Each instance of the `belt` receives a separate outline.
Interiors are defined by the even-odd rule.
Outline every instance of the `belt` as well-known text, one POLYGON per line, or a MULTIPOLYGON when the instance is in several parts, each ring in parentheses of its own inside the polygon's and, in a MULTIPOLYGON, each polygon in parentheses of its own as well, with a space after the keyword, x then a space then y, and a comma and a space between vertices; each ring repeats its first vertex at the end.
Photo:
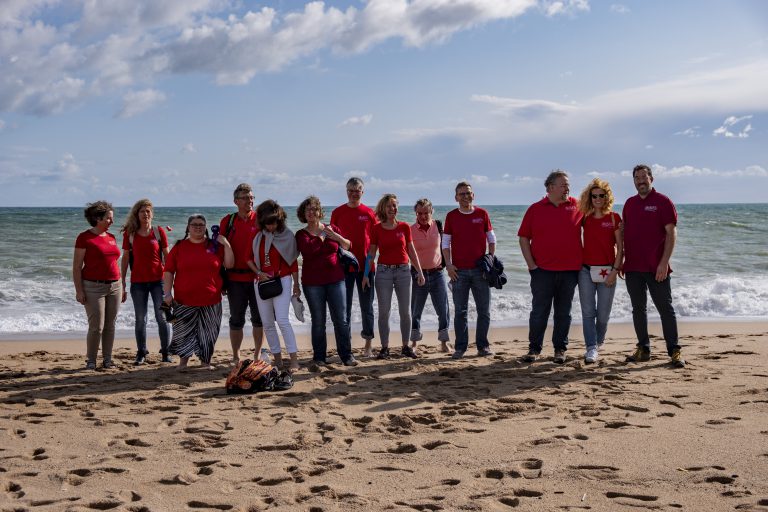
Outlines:
POLYGON ((407 267, 410 265, 406 263, 404 264, 397 264, 393 265, 381 264, 376 263, 378 268, 391 269, 397 269, 407 267))
POLYGON ((422 273, 425 274, 429 274, 438 273, 442 272, 443 269, 440 267, 436 267, 438 268, 426 269, 422 269, 422 273))
POLYGON ((85 279, 85 281, 87 281, 100 284, 111 284, 116 282, 120 280, 89 280, 85 279))

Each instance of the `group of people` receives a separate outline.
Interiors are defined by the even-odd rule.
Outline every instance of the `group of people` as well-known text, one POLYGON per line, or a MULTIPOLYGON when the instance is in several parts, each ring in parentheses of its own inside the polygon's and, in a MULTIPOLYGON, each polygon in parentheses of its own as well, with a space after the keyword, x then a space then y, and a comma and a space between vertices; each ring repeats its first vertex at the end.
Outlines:
MULTIPOLYGON (((360 178, 350 178, 346 186, 348 201, 334 209, 327 224, 320 199, 310 195, 297 207, 297 219, 305 226, 294 233, 286 226, 287 212, 271 198, 254 207, 254 190, 244 182, 232 193, 237 210, 209 229, 203 214, 189 216, 184 237, 170 248, 165 230, 153 224, 152 202, 142 198, 132 208, 122 228, 122 256, 115 237, 108 231, 114 220, 113 206, 104 201, 90 203, 83 212, 91 227, 76 238, 72 272, 78 302, 84 304, 89 323, 86 368, 95 369, 100 345, 104 368, 111 368, 114 327, 120 304, 127 299, 126 282, 130 271, 130 291, 136 317, 137 366, 147 362, 146 328, 150 295, 159 331, 161 360, 169 364, 178 355, 180 369, 186 368, 191 357, 196 356, 204 368, 212 368, 211 361, 222 320, 222 296, 229 300, 229 332, 233 363, 239 362, 247 311, 250 315, 256 357, 266 337, 273 364, 295 371, 299 368, 297 340, 289 319, 289 307, 300 308, 302 291, 311 316, 312 363, 317 368, 328 364, 326 320, 330 311, 338 356, 346 367, 359 364, 352 351, 350 317, 356 288, 360 308, 364 357, 390 358, 390 316, 393 294, 397 299, 402 357, 418 358, 417 343, 422 340, 421 316, 429 295, 437 315, 440 350, 460 360, 469 347, 469 295, 471 290, 477 315, 475 344, 478 356, 493 356, 489 340, 491 291, 478 261, 496 251, 496 236, 487 211, 475 205, 472 185, 463 181, 455 187, 456 208, 447 213, 444 224, 433 217, 433 204, 424 197, 415 203, 416 222, 411 225, 398 220, 399 202, 395 194, 384 194, 373 210, 361 202, 365 186, 360 178), (374 292, 377 300, 380 347, 374 354, 374 292), (454 348, 450 346, 449 288, 454 304, 454 348), (163 313, 163 308, 173 308, 172 330, 163 313), (352 251, 357 262, 341 258, 344 251, 352 251), (284 362, 280 336, 289 359, 284 362)), ((565 363, 573 297, 577 286, 582 310, 586 363, 595 363, 606 335, 617 278, 625 276, 639 344, 627 361, 637 362, 651 359, 646 307, 648 291, 660 314, 668 353, 674 366, 684 366, 677 338, 676 319, 671 297, 669 261, 675 244, 677 216, 672 201, 652 188, 652 169, 640 164, 632 172, 638 194, 625 201, 623 217, 612 211, 614 199, 609 182, 596 178, 587 185, 579 199, 570 196, 568 174, 556 169, 545 180, 546 196, 527 209, 518 232, 521 250, 529 271, 532 300, 529 327, 529 350, 522 360, 534 363, 540 356, 549 315, 554 306, 554 363, 565 363)))

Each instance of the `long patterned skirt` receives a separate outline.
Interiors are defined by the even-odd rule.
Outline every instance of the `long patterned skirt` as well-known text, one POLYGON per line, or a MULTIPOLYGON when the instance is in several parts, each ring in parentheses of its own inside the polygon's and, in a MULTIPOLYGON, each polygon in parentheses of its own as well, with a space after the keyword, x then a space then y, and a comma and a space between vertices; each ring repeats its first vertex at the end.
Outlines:
POLYGON ((222 304, 218 303, 210 306, 187 306, 179 304, 174 311, 176 319, 173 325, 172 341, 169 349, 170 353, 186 358, 196 355, 202 363, 209 364, 214 351, 214 347, 220 331, 222 316, 222 304))

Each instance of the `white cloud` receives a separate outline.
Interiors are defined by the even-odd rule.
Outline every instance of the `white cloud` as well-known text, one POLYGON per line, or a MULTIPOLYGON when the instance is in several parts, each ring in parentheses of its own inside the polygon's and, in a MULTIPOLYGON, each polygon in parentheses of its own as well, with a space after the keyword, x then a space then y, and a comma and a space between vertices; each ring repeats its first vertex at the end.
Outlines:
POLYGON ((114 115, 120 118, 129 118, 152 108, 158 104, 163 102, 166 98, 165 94, 159 91, 152 89, 147 89, 139 91, 131 91, 123 96, 123 105, 119 112, 114 115))
POLYGON ((495 21, 515 18, 537 7, 550 16, 590 10, 587 0, 544 1, 528 0, 399 0, 369 0, 360 7, 353 5, 343 10, 318 1, 309 2, 297 10, 282 12, 266 7, 240 15, 231 12, 240 3, 227 0, 136 0, 125 2, 72 1, 67 8, 68 22, 60 25, 60 2, 56 0, 4 0, 0 15, 0 60, 3 64, 3 78, 0 82, 0 111, 17 111, 39 115, 51 115, 73 108, 89 98, 102 95, 134 95, 117 117, 129 117, 139 112, 138 107, 159 101, 158 93, 151 99, 147 96, 157 80, 167 74, 199 73, 213 75, 218 84, 246 84, 257 74, 279 71, 301 59, 329 50, 341 54, 360 53, 389 40, 399 40, 404 46, 419 47, 445 41, 457 33, 495 21), (145 97, 141 98, 125 90, 143 88, 145 97))
POLYGON ((753 117, 752 114, 740 117, 730 116, 726 118, 721 126, 713 131, 713 136, 723 136, 727 138, 749 138, 749 132, 752 131, 752 125, 748 123, 739 131, 732 131, 729 129, 753 117))
POLYGON ((611 12, 619 14, 629 14, 631 11, 629 7, 625 5, 621 4, 611 4, 610 9, 611 12))
POLYGON ((352 170, 345 173, 344 173, 343 177, 347 179, 354 177, 363 178, 368 176, 368 173, 364 171, 358 170, 352 170))
POLYGON ((697 138, 701 136, 700 130, 700 126, 694 126, 681 131, 679 131, 674 133, 674 135, 679 136, 685 136, 691 138, 697 138))
POLYGON ((486 183, 489 181, 489 177, 484 175, 477 175, 473 174, 472 176, 471 174, 471 182, 476 183, 486 183))
POLYGON ((361 116, 356 116, 350 117, 344 120, 340 125, 341 126, 361 125, 364 126, 370 124, 373 118, 373 114, 366 114, 361 116))
MULTIPOLYGON (((707 177, 723 177, 727 178, 742 177, 757 177, 768 178, 768 170, 759 165, 752 165, 748 166, 743 169, 731 170, 715 170, 705 167, 699 167, 688 165, 668 167, 658 164, 652 164, 651 166, 655 178, 661 176, 668 178, 707 177)), ((622 171, 622 176, 629 177, 632 175, 632 170, 622 171)))
POLYGON ((495 107, 495 112, 506 115, 526 117, 553 114, 558 115, 576 111, 578 107, 561 103, 545 100, 536 99, 532 100, 500 97, 488 95, 471 95, 470 101, 489 104, 495 107))
POLYGON ((181 152, 184 153, 195 153, 198 151, 197 150, 196 146, 192 143, 188 143, 183 146, 182 145, 181 152))

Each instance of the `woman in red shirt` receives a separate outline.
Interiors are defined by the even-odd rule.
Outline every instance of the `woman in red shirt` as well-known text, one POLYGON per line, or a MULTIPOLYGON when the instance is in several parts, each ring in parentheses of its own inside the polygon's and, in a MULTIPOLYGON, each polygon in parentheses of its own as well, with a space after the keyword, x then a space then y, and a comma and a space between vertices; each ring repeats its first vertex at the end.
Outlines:
POLYGON ((289 309, 292 296, 300 296, 301 292, 299 287, 297 258, 299 254, 294 233, 286 227, 286 215, 284 209, 274 200, 269 199, 260 204, 256 210, 258 224, 261 229, 254 239, 253 244, 254 259, 247 263, 256 275, 256 292, 257 304, 263 324, 265 336, 274 359, 275 366, 282 367, 282 357, 279 337, 276 325, 280 328, 290 359, 290 371, 295 371, 299 369, 296 338, 289 319, 289 309), (262 299, 257 284, 277 277, 282 290, 278 295, 262 299))
POLYGON ((416 354, 409 345, 409 337, 411 328, 410 305, 411 283, 412 278, 409 263, 416 269, 417 283, 420 287, 426 283, 412 239, 409 223, 397 221, 398 201, 395 194, 385 194, 379 201, 375 210, 376 215, 380 222, 373 227, 370 246, 364 269, 363 288, 370 286, 368 276, 370 265, 378 251, 379 257, 376 263, 377 267, 375 286, 378 305, 378 325, 382 346, 376 358, 381 359, 389 359, 389 320, 393 290, 397 297, 402 343, 401 354, 406 357, 417 358, 416 354))
POLYGON ((164 302, 169 305, 176 301, 173 312, 175 317, 172 337, 169 352, 180 357, 178 369, 186 369, 191 356, 195 355, 200 359, 201 367, 208 369, 216 369, 210 364, 220 329, 222 317, 222 288, 221 267, 230 268, 234 265, 234 255, 227 238, 220 234, 215 241, 209 238, 205 218, 202 214, 193 214, 188 219, 185 237, 174 245, 167 257, 163 275, 164 302))
POLYGON ((101 344, 103 355, 103 365, 105 369, 115 368, 112 358, 116 319, 120 304, 127 299, 122 285, 117 261, 121 254, 115 238, 108 230, 115 220, 112 205, 105 201, 97 201, 87 205, 83 213, 92 227, 78 235, 75 245, 72 271, 77 301, 85 306, 89 326, 87 336, 87 354, 86 369, 95 369, 99 346, 101 344))
POLYGON ((613 302, 616 281, 622 259, 623 249, 623 241, 620 215, 611 211, 614 201, 614 197, 609 183, 595 177, 582 192, 579 201, 579 208, 584 217, 583 224, 583 237, 582 268, 578 277, 578 288, 582 314, 583 330, 586 345, 585 362, 589 364, 597 362, 598 356, 598 349, 604 342, 613 302))
POLYGON ((296 233, 297 247, 302 256, 301 282, 311 315, 311 337, 313 349, 313 360, 315 364, 325 365, 327 356, 326 309, 330 310, 334 331, 338 355, 345 366, 356 366, 359 362, 352 356, 349 325, 346 316, 346 297, 344 269, 338 258, 339 246, 349 250, 351 243, 339 233, 338 227, 321 223, 324 214, 319 198, 310 195, 297 207, 297 216, 300 222, 307 223, 306 227, 296 233))
POLYGON ((123 234, 123 249, 128 256, 121 259, 121 272, 124 294, 126 285, 126 278, 130 268, 131 274, 130 293, 135 311, 135 335, 137 346, 135 365, 145 364, 148 353, 146 341, 147 309, 150 294, 153 302, 154 315, 158 326, 162 358, 162 362, 172 362, 168 350, 170 329, 160 308, 163 300, 162 282, 163 262, 169 254, 167 235, 161 226, 152 227, 153 213, 153 205, 149 199, 141 199, 133 205, 121 230, 123 234))

